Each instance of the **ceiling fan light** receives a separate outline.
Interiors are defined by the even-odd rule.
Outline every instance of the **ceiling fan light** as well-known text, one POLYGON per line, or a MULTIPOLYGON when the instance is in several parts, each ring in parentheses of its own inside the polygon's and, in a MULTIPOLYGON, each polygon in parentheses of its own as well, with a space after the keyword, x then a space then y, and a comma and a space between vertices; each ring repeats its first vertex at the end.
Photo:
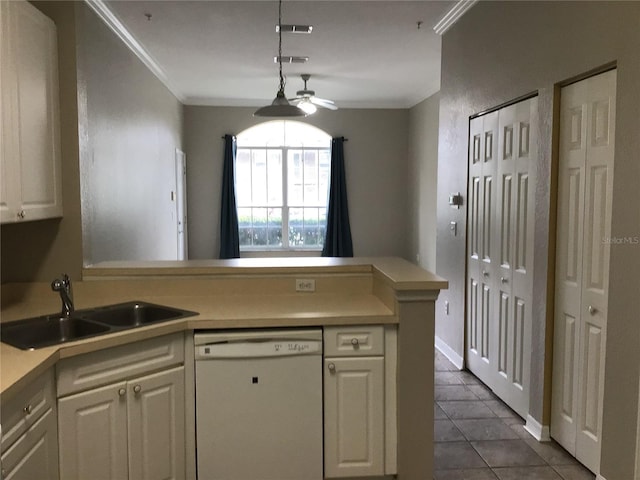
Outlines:
POLYGON ((317 109, 317 108, 314 104, 309 101, 302 101, 296 105, 308 115, 310 115, 316 113, 317 109))

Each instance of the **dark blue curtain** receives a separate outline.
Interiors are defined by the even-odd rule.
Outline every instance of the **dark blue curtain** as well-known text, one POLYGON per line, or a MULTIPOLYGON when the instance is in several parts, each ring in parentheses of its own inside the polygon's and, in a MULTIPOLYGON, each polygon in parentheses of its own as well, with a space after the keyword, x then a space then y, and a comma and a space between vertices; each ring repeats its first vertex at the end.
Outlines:
POLYGON ((344 160, 344 152, 343 145, 345 140, 344 137, 332 138, 331 151, 331 159, 330 186, 326 234, 322 256, 327 257, 353 257, 353 249, 349 218, 344 160))
POLYGON ((231 135, 225 135, 224 140, 225 144, 224 149, 224 158, 222 182, 222 193, 220 223, 220 246, 219 259, 240 258, 239 245, 239 232, 235 193, 235 182, 234 169, 236 153, 236 138, 231 135))

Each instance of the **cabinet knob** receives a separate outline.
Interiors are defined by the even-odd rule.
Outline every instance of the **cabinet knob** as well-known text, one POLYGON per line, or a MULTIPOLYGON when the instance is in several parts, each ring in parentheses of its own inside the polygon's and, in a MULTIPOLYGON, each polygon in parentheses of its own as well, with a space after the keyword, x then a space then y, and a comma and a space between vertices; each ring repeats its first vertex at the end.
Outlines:
POLYGON ((33 409, 32 405, 30 403, 23 408, 23 412, 28 415, 32 413, 33 409))
POLYGON ((134 394, 135 393, 137 394, 141 392, 141 386, 138 384, 133 387, 134 394))
POLYGON ((357 347, 359 344, 359 340, 356 338, 352 338, 351 340, 351 344, 355 347, 357 347))
POLYGON ((126 389, 124 388, 120 388, 118 391, 118 395, 122 397, 123 396, 126 394, 126 389))
POLYGON ((334 363, 329 363, 328 366, 328 370, 332 373, 334 373, 336 369, 336 368, 334 363))
POLYGON ((595 315, 598 311, 596 308, 590 305, 589 304, 588 310, 591 315, 595 315))
POLYGON ((18 218, 23 219, 25 218, 26 214, 24 210, 21 210, 21 211, 17 213, 18 218))
POLYGON ((485 277, 489 277, 489 272, 485 270, 484 269, 482 273, 483 277, 487 278, 485 277))
POLYGON ((501 277, 501 283, 505 284, 508 283, 508 278, 504 277, 501 277))

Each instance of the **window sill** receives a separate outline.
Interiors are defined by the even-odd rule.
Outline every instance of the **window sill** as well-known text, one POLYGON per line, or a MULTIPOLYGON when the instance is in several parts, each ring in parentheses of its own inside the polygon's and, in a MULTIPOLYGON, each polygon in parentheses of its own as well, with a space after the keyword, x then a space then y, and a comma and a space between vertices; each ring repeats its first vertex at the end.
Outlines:
POLYGON ((240 250, 240 258, 267 258, 290 257, 320 257, 322 250, 320 249, 306 249, 302 250, 240 250))

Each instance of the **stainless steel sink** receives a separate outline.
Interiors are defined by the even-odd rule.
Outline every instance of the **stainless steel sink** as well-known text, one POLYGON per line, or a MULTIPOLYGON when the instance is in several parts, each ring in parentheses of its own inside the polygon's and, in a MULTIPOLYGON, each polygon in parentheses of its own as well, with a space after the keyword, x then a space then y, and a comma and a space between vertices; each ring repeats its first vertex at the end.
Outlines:
POLYGON ((22 349, 35 349, 107 333, 111 330, 108 326, 90 322, 74 317, 63 317, 55 315, 50 315, 2 324, 0 330, 0 338, 4 342, 22 349))
POLYGON ((187 316, 195 315, 196 313, 164 306, 157 305, 141 302, 132 302, 128 303, 99 308, 82 313, 82 318, 114 327, 124 327, 128 328, 150 324, 165 321, 173 320, 187 316))
POLYGON ((0 341, 22 349, 35 349, 105 334, 196 315, 196 312, 178 309, 170 307, 136 301, 126 303, 75 311, 68 317, 58 315, 49 315, 0 324, 0 341))

